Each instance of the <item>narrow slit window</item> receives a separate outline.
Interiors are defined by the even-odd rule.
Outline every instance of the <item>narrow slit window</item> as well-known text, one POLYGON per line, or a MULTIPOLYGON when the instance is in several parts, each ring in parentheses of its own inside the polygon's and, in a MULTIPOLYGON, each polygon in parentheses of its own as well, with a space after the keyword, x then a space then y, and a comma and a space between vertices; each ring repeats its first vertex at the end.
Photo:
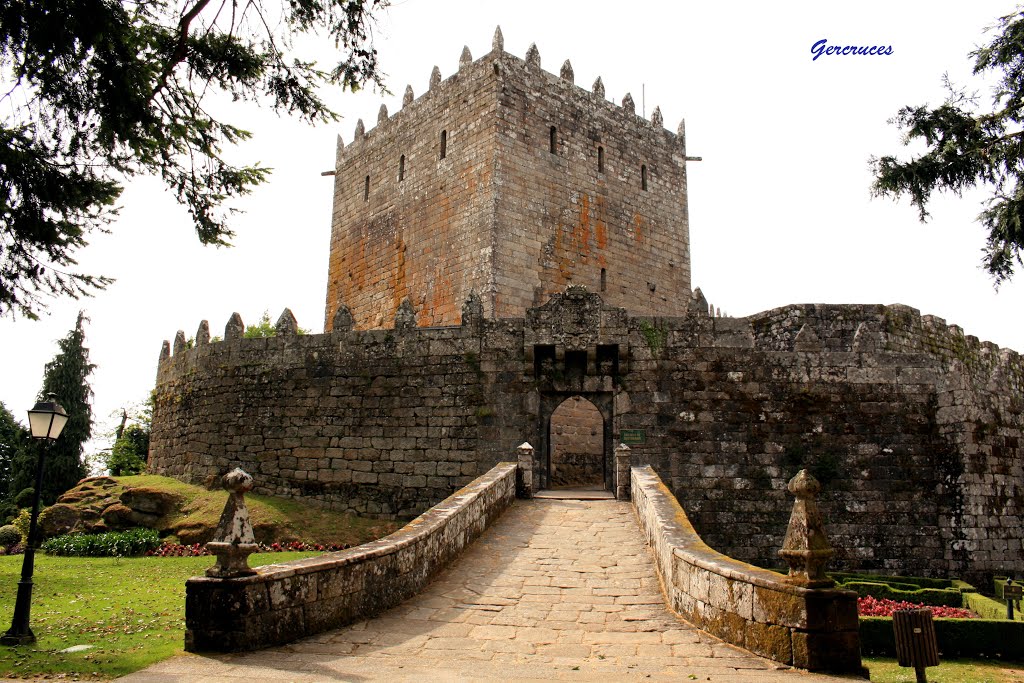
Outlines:
POLYGON ((646 165, 641 165, 641 186, 642 190, 647 191, 648 187, 647 170, 646 165))
POLYGON ((557 130, 555 126, 551 126, 549 135, 550 139, 550 154, 557 154, 557 130))
POLYGON ((447 137, 447 131, 442 129, 440 136, 440 152, 439 159, 446 159, 447 137))
POLYGON ((600 272, 600 291, 606 291, 607 281, 607 276, 606 269, 602 268, 600 272))
POLYGON ((399 182, 403 181, 405 172, 405 155, 401 155, 399 163, 398 178, 399 182))
POLYGON ((603 146, 598 146, 598 156, 597 154, 598 161, 598 172, 603 174, 604 170, 604 151, 603 146))
POLYGON ((368 201, 370 185, 370 175, 366 175, 364 183, 364 201, 368 201))

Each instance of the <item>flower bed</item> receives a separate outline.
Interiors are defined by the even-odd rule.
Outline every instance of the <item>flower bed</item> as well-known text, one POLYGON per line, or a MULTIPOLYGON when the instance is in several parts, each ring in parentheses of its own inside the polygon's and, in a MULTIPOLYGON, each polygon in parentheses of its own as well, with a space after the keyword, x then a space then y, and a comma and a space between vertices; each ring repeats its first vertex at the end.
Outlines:
POLYGON ((858 612, 859 616, 883 617, 890 617, 897 610, 925 608, 931 610, 933 618, 952 618, 967 619, 978 618, 977 614, 967 609, 944 606, 935 606, 888 599, 877 599, 870 596, 858 598, 858 612))

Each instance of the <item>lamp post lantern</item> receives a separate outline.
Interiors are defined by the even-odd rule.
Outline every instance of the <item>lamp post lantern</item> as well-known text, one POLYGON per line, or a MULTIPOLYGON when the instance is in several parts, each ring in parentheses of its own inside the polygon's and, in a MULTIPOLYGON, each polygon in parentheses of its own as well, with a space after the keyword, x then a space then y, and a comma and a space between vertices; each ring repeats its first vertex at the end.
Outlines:
MULTIPOLYGON (((33 582, 34 556, 39 508, 46 449, 45 443, 38 451, 38 455, 33 502, 28 538, 25 546, 21 578, 18 585, 14 614, 11 627, 0 639, 0 643, 7 645, 29 644, 35 641, 35 637, 29 625, 33 582)), ((58 438, 69 418, 65 410, 57 403, 54 394, 49 394, 46 401, 37 402, 33 409, 28 412, 31 433, 33 438, 49 443, 58 438)))

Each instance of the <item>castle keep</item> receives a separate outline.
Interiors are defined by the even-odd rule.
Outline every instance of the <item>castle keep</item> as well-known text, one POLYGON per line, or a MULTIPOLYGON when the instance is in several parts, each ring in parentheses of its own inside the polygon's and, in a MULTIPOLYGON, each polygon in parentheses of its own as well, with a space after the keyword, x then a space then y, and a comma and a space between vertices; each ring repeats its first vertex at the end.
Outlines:
POLYGON ((474 62, 465 51, 458 72, 415 100, 408 93, 402 109, 338 149, 325 334, 299 335, 290 312, 282 315, 275 338, 244 340, 242 320, 232 317, 220 342, 212 343, 205 321, 189 349, 182 331, 160 354, 149 466, 151 471, 201 483, 238 465, 255 476, 257 492, 300 497, 331 507, 382 516, 412 517, 530 443, 536 448, 537 485, 613 485, 613 449, 626 440, 633 465, 651 464, 711 546, 738 559, 774 567, 792 504, 785 483, 804 466, 824 483, 821 504, 840 567, 916 574, 980 576, 1019 568, 1024 537, 1024 362, 1017 353, 977 339, 937 318, 900 305, 791 305, 743 318, 716 317, 699 289, 690 291, 684 141, 661 127, 659 112, 646 122, 631 109, 575 86, 568 63, 557 77, 542 70, 534 48, 523 61, 502 51, 499 34, 492 52, 474 62))
POLYGON ((620 108, 607 100, 599 78, 590 92, 574 85, 572 67, 566 60, 558 77, 543 70, 535 46, 523 61, 503 51, 499 29, 491 53, 474 62, 465 49, 457 73, 443 82, 435 66, 427 93, 416 100, 407 88, 402 109, 390 117, 382 105, 376 128, 366 133, 360 120, 352 144, 338 142, 325 326, 330 331, 336 310, 347 305, 358 329, 390 327, 402 299, 411 300, 419 327, 458 324, 461 306, 472 291, 480 294, 486 319, 520 317, 569 284, 584 284, 608 303, 642 314, 680 314, 690 285, 684 137, 665 130, 658 109, 649 122, 638 116, 628 94, 620 108))

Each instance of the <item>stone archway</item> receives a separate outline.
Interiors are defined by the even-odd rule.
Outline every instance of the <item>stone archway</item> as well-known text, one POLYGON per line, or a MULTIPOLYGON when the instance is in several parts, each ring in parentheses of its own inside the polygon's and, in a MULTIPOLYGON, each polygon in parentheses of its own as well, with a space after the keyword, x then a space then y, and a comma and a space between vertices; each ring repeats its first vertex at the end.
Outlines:
POLYGON ((602 489, 606 488, 605 475, 605 428, 603 415, 594 403, 580 395, 574 395, 561 402, 551 414, 548 434, 550 454, 548 478, 548 488, 587 488, 602 489))

